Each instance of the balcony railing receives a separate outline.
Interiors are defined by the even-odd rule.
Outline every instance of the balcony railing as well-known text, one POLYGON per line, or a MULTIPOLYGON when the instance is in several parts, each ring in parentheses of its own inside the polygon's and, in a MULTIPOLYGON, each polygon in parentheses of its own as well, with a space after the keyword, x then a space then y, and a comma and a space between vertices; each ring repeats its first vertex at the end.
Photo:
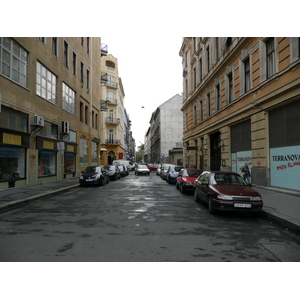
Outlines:
POLYGON ((105 142, 107 144, 121 144, 120 140, 118 139, 106 139, 105 142))
POLYGON ((108 98, 106 101, 107 104, 110 104, 117 105, 117 99, 108 98))
POLYGON ((108 117, 105 119, 106 124, 118 124, 116 125, 120 124, 120 118, 116 118, 108 117))

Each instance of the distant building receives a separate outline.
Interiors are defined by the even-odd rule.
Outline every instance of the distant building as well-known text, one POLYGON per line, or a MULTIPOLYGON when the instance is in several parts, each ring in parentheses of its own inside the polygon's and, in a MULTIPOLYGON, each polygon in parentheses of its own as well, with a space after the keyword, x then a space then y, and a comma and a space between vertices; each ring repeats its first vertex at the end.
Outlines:
POLYGON ((188 166, 196 166, 206 170, 217 170, 234 171, 241 174, 241 168, 246 163, 250 164, 252 183, 264 186, 272 186, 290 189, 299 190, 300 164, 300 37, 259 37, 255 38, 235 37, 184 37, 182 43, 180 54, 183 64, 183 103, 182 107, 183 119, 184 164, 188 166))
POLYGON ((169 150, 175 148, 178 143, 182 143, 182 130, 183 122, 181 109, 182 105, 182 95, 177 94, 162 104, 154 111, 150 120, 151 144, 151 162, 156 163, 160 163, 169 162, 169 150))

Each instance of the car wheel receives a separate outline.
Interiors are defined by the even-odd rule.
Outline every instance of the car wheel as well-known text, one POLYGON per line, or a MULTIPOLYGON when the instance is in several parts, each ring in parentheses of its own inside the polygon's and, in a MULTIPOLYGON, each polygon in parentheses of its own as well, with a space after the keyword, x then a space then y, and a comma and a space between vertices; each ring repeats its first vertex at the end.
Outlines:
POLYGON ((180 189, 181 193, 184 193, 185 192, 185 188, 184 188, 183 184, 181 184, 180 189))
POLYGON ((101 177, 100 184, 98 185, 103 186, 104 185, 104 181, 103 177, 101 177))
POLYGON ((194 201, 196 202, 200 202, 200 199, 197 194, 196 189, 194 191, 194 201))
POLYGON ((215 215, 215 210, 211 196, 208 196, 208 201, 209 213, 213 215, 214 213, 215 215))

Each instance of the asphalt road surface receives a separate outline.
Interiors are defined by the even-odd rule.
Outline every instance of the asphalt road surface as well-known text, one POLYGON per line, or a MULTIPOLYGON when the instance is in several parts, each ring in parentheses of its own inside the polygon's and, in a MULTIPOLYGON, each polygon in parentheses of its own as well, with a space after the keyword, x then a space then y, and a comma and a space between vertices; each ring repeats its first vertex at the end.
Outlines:
POLYGON ((300 245, 280 228, 267 221, 246 212, 230 213, 222 213, 212 216, 204 204, 194 202, 193 193, 182 194, 174 185, 168 184, 153 172, 148 176, 136 176, 131 172, 129 176, 100 187, 78 187, 57 195, 38 200, 0 215, 0 261, 6 262, 170 262, 300 262, 300 245))

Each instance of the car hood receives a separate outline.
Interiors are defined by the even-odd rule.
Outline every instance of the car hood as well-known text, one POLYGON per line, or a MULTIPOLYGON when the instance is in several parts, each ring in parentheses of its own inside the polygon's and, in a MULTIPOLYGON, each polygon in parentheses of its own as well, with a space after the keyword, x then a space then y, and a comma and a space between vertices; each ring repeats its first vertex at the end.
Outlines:
POLYGON ((182 177, 183 181, 190 182, 194 183, 197 178, 195 177, 182 177))
POLYGON ((99 174, 100 173, 96 173, 94 172, 92 173, 84 173, 82 174, 83 178, 95 177, 95 176, 99 174))
POLYGON ((212 189, 216 190, 218 193, 226 195, 239 196, 261 196, 260 194, 250 187, 249 186, 231 185, 211 185, 212 189))

